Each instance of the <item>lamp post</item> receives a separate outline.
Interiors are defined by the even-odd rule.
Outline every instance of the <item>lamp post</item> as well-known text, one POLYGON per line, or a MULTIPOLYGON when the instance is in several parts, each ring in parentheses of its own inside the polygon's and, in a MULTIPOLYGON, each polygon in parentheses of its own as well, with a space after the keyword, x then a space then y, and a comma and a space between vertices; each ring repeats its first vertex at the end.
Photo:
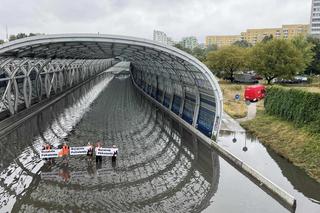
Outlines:
POLYGON ((246 139, 247 137, 245 135, 245 142, 244 146, 242 150, 245 152, 249 150, 248 149, 246 145, 246 139))
POLYGON ((234 136, 232 140, 233 143, 236 143, 237 141, 236 136, 235 138, 236 134, 236 131, 234 131, 234 136))

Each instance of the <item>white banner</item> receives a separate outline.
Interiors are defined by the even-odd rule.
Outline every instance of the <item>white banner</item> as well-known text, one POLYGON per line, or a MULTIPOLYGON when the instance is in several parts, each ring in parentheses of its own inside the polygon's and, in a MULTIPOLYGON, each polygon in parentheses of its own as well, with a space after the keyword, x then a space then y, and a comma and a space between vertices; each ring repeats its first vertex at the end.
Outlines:
POLYGON ((40 154, 40 158, 55 158, 59 157, 59 151, 60 153, 61 149, 51 149, 49 150, 41 150, 40 154))
MULTIPOLYGON (((96 148, 95 150, 96 156, 113 156, 115 152, 118 152, 118 148, 96 148)), ((117 157, 117 154, 116 155, 117 157)))
POLYGON ((84 147, 70 147, 70 155, 86 155, 88 150, 90 147, 91 146, 86 146, 84 147))

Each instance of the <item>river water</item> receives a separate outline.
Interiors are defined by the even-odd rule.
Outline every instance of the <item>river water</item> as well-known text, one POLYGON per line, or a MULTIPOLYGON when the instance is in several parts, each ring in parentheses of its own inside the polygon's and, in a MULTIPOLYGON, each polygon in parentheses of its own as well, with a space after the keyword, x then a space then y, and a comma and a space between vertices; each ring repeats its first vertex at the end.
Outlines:
MULTIPOLYGON (((133 86, 128 76, 116 77, 110 74, 103 74, 37 115, 0 140, 0 212, 148 212, 256 212, 290 212, 230 165, 215 152, 173 121, 144 98, 133 86), (42 144, 46 142, 56 146, 64 142, 71 146, 85 146, 88 142, 95 143, 100 140, 105 148, 115 144, 119 149, 119 154, 115 163, 109 158, 104 156, 102 164, 89 161, 86 156, 73 156, 68 159, 57 159, 51 163, 41 160, 38 154, 42 144)), ((303 173, 281 159, 265 148, 255 139, 243 133, 237 133, 238 142, 232 143, 233 133, 223 131, 219 142, 249 163, 257 167, 298 198, 298 212, 319 212, 319 205, 309 200, 308 197, 319 200, 319 184, 313 182, 303 173), (245 137, 248 151, 243 153, 242 148, 245 137)))

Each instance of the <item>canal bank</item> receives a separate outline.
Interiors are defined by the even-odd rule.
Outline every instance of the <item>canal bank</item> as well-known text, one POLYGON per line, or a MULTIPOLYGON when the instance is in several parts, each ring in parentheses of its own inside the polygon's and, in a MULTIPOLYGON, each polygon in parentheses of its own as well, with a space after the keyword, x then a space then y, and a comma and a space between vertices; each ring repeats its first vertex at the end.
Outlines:
POLYGON ((299 128, 295 127, 293 123, 286 121, 267 114, 263 111, 259 111, 257 117, 253 120, 241 122, 241 124, 245 129, 253 134, 259 138, 261 142, 272 149, 278 154, 289 161, 293 164, 306 171, 305 172, 320 183, 320 148, 319 144, 320 138, 320 134, 312 133, 306 128, 299 128))
POLYGON ((254 168, 273 182, 294 196, 297 200, 297 208, 296 212, 308 212, 316 213, 320 211, 320 202, 319 204, 320 196, 319 192, 320 190, 320 184, 316 181, 308 176, 303 170, 289 162, 289 161, 279 155, 269 147, 260 142, 258 138, 241 127, 238 122, 225 113, 222 120, 222 129, 218 143, 223 147, 254 168))
MULTIPOLYGON (((264 100, 260 101, 257 103, 252 103, 248 106, 245 105, 244 101, 238 101, 234 99, 235 94, 244 94, 245 85, 221 83, 221 86, 224 93, 224 98, 226 99, 225 108, 226 112, 234 118, 248 131, 259 138, 262 143, 272 149, 277 153, 305 171, 309 175, 320 183, 320 148, 319 144, 320 138, 320 134, 309 131, 308 126, 301 128, 294 126, 293 122, 289 122, 278 118, 275 116, 271 116, 265 113, 264 104, 264 100), (238 116, 234 116, 235 112, 233 111, 239 111, 237 112, 244 115, 240 118, 238 116), (227 106, 229 103, 234 109, 227 106), (256 112, 258 116, 256 118, 256 112)), ((308 89, 303 87, 299 89, 308 89)))

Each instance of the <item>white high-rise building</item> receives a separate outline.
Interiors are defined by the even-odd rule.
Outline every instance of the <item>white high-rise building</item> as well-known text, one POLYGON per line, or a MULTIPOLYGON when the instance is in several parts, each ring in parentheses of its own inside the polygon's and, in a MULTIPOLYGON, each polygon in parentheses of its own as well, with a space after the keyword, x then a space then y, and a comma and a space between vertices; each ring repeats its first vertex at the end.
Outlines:
POLYGON ((312 6, 310 22, 310 34, 315 37, 319 37, 320 39, 320 0, 312 0, 312 6))
POLYGON ((182 39, 182 42, 181 42, 184 47, 187 48, 191 49, 191 50, 198 46, 197 38, 193 36, 189 36, 191 37, 186 37, 182 39))
POLYGON ((153 40, 161 43, 168 44, 168 38, 166 34, 167 33, 165 33, 161 31, 154 30, 153 33, 153 40))

